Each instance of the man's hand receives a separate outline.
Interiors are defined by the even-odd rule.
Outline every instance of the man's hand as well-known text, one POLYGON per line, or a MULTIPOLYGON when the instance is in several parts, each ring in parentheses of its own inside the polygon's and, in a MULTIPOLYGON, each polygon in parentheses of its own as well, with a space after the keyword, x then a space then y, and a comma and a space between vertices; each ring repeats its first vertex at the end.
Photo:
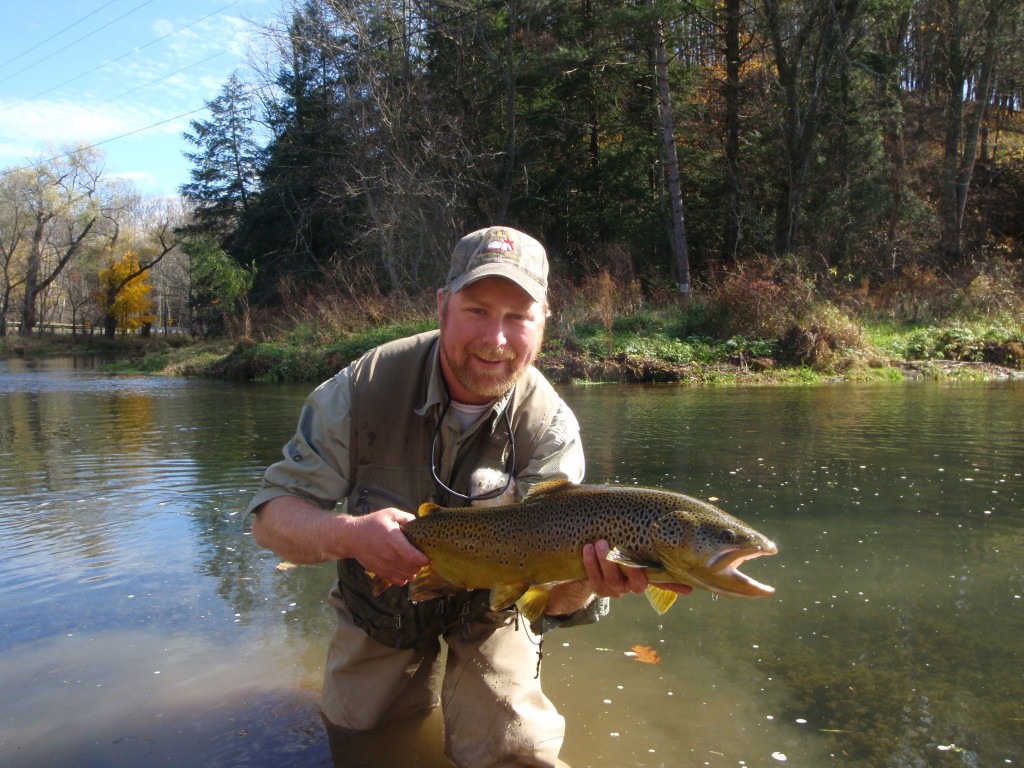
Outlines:
MULTIPOLYGON (((583 547, 583 560, 587 578, 558 585, 552 589, 548 606, 545 612, 551 615, 568 615, 583 607, 596 595, 603 597, 619 597, 626 594, 644 592, 649 582, 644 568, 626 568, 606 559, 611 546, 603 539, 583 547)), ((670 583, 656 583, 658 587, 681 594, 690 594, 693 589, 690 585, 670 583)))
MULTIPOLYGON (((624 567, 607 559, 610 549, 608 542, 602 539, 592 544, 585 545, 583 550, 584 566, 592 589, 598 596, 619 597, 628 593, 638 594, 644 592, 650 583, 645 569, 624 567)), ((685 584, 669 583, 656 583, 655 586, 680 594, 691 594, 693 587, 685 584)))
POLYGON ((429 558, 411 544, 400 529, 402 524, 414 519, 416 515, 394 508, 386 508, 361 516, 348 518, 347 544, 351 553, 365 569, 401 587, 415 576, 421 568, 430 562, 429 558))
POLYGON ((309 501, 293 496, 281 496, 269 500, 258 509, 253 518, 253 532, 258 544, 295 563, 316 563, 355 557, 364 568, 399 585, 407 583, 430 560, 407 540, 400 526, 415 516, 395 508, 385 508, 360 517, 326 512, 309 501))
POLYGON ((646 572, 640 568, 625 568, 607 559, 610 547, 607 541, 602 539, 592 544, 585 544, 583 551, 584 566, 590 586, 594 594, 603 597, 619 597, 628 593, 641 593, 647 588, 646 572))

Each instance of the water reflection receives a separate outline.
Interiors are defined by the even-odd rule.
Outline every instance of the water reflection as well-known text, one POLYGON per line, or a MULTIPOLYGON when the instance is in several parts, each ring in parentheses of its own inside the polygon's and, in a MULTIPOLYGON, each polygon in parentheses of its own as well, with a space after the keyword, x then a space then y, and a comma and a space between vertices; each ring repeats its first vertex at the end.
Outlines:
POLYGON ((125 766, 144 766, 158 764, 209 766, 265 765, 310 767, 331 765, 317 720, 317 692, 295 688, 287 663, 268 675, 265 670, 254 680, 239 680, 240 665, 281 663, 273 648, 236 648, 203 640, 194 633, 175 635, 141 629, 132 631, 72 632, 19 651, 17 665, 4 667, 5 696, 17 695, 17 706, 6 706, 0 734, 0 752, 6 765, 125 766))
MULTIPOLYGON (((781 554, 744 565, 749 574, 778 588, 775 597, 756 601, 715 600, 703 592, 681 600, 661 618, 640 598, 623 599, 600 625, 550 634, 544 646, 544 687, 568 719, 565 761, 580 766, 777 765, 897 766, 1012 765, 1024 760, 1024 565, 1024 382, 1002 384, 843 386, 787 389, 571 388, 564 391, 583 424, 590 480, 657 485, 711 499, 777 540, 781 554), (642 664, 629 654, 635 644, 657 650, 660 664, 642 664)), ((0 364, 0 589, 4 602, 0 678, 5 716, 0 721, 0 763, 100 765, 178 764, 325 765, 330 760, 314 702, 332 621, 323 601, 334 575, 331 565, 285 569, 252 542, 239 512, 290 434, 307 387, 260 387, 107 375, 90 364, 68 369, 51 360, 33 370, 16 360, 0 364)))
MULTIPOLYGON (((1024 734, 1020 697, 1024 689, 1021 669, 1022 607, 1022 403, 1020 385, 980 385, 973 387, 835 387, 800 390, 742 390, 714 395, 692 390, 621 392, 640 434, 632 437, 652 459, 631 463, 609 432, 587 437, 591 470, 621 481, 666 484, 717 498, 721 505, 777 539, 781 555, 751 565, 779 590, 771 606, 687 601, 688 617, 665 616, 657 647, 693 655, 694 667, 663 652, 664 681, 690 681, 687 692, 711 690, 706 699, 663 689, 660 703, 629 693, 601 697, 652 713, 674 713, 659 735, 648 735, 659 726, 646 722, 652 766, 683 722, 698 724, 684 739, 694 764, 770 764, 774 752, 810 765, 966 765, 1020 760, 1024 734)), ((587 735, 607 745, 608 764, 641 764, 643 749, 622 746, 623 734, 610 723, 607 732, 587 735)), ((620 653, 652 623, 640 614, 620 624, 626 611, 617 605, 612 621, 624 638, 611 651, 620 653)), ((571 401, 585 426, 609 411, 609 405, 585 393, 571 401)), ((593 710, 569 722, 595 720, 593 710)))

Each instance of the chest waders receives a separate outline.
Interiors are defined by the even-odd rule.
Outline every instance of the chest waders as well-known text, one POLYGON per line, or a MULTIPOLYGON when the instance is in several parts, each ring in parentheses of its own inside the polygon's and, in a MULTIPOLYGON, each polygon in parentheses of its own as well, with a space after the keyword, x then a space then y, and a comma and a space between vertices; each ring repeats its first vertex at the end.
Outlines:
MULTIPOLYGON (((415 514, 420 504, 428 501, 446 506, 463 506, 466 502, 441 490, 434 481, 431 452, 440 414, 435 406, 422 415, 416 412, 426 401, 436 355, 437 331, 383 345, 354 363, 351 373, 350 495, 347 506, 350 514, 361 515, 386 507, 395 507, 415 514)), ((408 589, 392 587, 375 597, 366 572, 355 558, 337 561, 340 592, 357 625, 376 641, 393 648, 413 648, 425 637, 450 633, 477 621, 489 612, 489 590, 462 591, 454 595, 415 603, 408 600, 408 589)), ((546 390, 535 385, 537 377, 530 368, 516 386, 508 406, 509 420, 492 411, 490 420, 458 439, 447 485, 465 494, 471 473, 479 466, 504 467, 514 439, 518 474, 525 468, 553 412, 546 390)))

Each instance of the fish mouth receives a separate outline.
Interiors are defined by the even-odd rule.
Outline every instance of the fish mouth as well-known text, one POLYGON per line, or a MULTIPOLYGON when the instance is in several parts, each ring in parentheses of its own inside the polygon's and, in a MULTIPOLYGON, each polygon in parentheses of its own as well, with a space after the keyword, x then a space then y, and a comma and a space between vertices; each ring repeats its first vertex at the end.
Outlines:
POLYGON ((771 595, 775 592, 775 588, 760 582, 741 572, 739 568, 744 562, 764 556, 777 555, 778 549, 774 543, 767 540, 754 549, 746 548, 723 549, 711 557, 705 566, 713 577, 712 582, 706 585, 709 590, 722 595, 754 597, 771 595))

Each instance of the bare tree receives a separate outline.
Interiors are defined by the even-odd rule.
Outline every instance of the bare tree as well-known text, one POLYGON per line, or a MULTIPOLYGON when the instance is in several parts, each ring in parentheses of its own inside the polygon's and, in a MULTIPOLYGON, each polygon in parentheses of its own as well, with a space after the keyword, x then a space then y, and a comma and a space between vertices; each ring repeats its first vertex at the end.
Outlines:
POLYGON ((7 239, 20 239, 25 255, 22 276, 17 278, 22 290, 21 335, 31 334, 38 320, 38 299, 89 240, 97 235, 97 223, 102 214, 101 185, 102 155, 94 150, 81 147, 53 160, 39 162, 28 172, 17 176, 24 184, 15 203, 22 209, 18 214, 19 234, 7 239))

